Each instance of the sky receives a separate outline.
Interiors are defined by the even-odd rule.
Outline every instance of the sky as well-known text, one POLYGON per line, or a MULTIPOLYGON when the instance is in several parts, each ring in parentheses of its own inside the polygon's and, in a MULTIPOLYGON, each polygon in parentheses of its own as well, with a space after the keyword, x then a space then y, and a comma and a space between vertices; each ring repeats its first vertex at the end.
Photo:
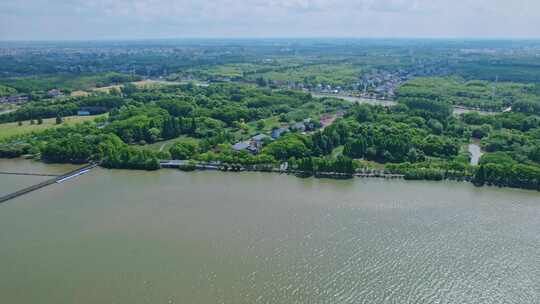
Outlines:
POLYGON ((0 0, 0 40, 89 40, 185 38, 218 38, 311 37, 398 38, 540 38, 540 0, 212 0, 0 0))

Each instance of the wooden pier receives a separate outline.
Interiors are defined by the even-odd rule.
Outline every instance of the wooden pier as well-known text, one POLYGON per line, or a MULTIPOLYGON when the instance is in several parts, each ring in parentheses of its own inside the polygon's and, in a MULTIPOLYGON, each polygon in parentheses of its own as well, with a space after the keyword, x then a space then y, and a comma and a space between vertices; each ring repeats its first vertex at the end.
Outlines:
MULTIPOLYGON (((6 195, 0 197, 0 204, 32 192, 43 188, 50 185, 54 184, 58 182, 64 181, 82 174, 98 166, 98 164, 91 164, 85 166, 69 172, 62 175, 54 175, 54 178, 45 181, 28 187, 6 195)), ((46 175, 37 175, 40 176, 48 176, 46 175)), ((24 173, 17 175, 25 175, 24 173)), ((25 174, 30 175, 32 174, 25 174)))

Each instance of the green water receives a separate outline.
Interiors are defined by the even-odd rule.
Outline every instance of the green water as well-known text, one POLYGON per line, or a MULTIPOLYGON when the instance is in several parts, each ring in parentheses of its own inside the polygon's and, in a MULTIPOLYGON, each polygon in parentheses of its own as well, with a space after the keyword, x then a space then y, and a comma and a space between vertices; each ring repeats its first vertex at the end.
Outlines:
MULTIPOLYGON (((491 188, 476 188, 468 184, 391 181, 372 179, 356 179, 348 181, 304 179, 274 174, 201 172, 185 173, 173 170, 154 172, 112 171, 97 169, 88 174, 62 184, 53 185, 0 206, 0 303, 354 303, 540 303, 540 194, 536 192, 491 188)), ((0 190, 7 191, 4 176, 0 176, 0 190)), ((1 162, 3 166, 17 167, 23 164, 1 162)))

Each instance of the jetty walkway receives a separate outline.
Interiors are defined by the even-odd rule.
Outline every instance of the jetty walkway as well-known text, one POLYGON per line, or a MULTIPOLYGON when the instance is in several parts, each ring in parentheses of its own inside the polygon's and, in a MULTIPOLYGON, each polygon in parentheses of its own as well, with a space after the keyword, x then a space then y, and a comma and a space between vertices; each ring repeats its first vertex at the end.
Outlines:
POLYGON ((0 171, 0 175, 8 175, 27 176, 33 176, 50 177, 54 177, 61 176, 58 174, 50 174, 34 173, 30 173, 12 172, 8 172, 0 171))
POLYGON ((81 175, 86 173, 92 169, 98 166, 98 164, 90 164, 77 169, 61 175, 34 174, 28 173, 12 173, 14 172, 0 173, 1 174, 21 175, 48 176, 55 176, 52 178, 42 182, 25 188, 17 191, 0 197, 0 204, 32 192, 43 188, 53 184, 62 182, 81 175))

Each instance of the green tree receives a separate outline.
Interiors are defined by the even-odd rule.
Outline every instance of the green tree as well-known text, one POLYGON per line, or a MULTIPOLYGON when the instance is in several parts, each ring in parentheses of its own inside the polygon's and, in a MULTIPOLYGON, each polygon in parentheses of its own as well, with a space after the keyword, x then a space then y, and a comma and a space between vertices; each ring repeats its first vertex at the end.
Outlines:
POLYGON ((343 154, 351 158, 355 158, 357 159, 362 158, 365 156, 367 148, 367 144, 364 138, 360 136, 360 138, 347 142, 344 147, 343 154))
POLYGON ((308 156, 310 151, 303 140, 299 137, 295 135, 287 135, 274 142, 268 145, 263 149, 263 153, 271 155, 278 160, 284 161, 292 157, 297 158, 302 158, 308 156))
POLYGON ((125 96, 130 96, 138 91, 138 89, 134 84, 130 83, 126 83, 121 89, 122 94, 125 96))
POLYGON ((256 126, 258 130, 263 130, 265 128, 265 124, 266 125, 264 120, 260 120, 256 122, 258 123, 257 124, 256 126))
POLYGON ((173 159, 181 160, 185 160, 190 159, 194 157, 198 151, 198 146, 197 142, 193 141, 184 141, 174 144, 169 150, 170 154, 173 159))

